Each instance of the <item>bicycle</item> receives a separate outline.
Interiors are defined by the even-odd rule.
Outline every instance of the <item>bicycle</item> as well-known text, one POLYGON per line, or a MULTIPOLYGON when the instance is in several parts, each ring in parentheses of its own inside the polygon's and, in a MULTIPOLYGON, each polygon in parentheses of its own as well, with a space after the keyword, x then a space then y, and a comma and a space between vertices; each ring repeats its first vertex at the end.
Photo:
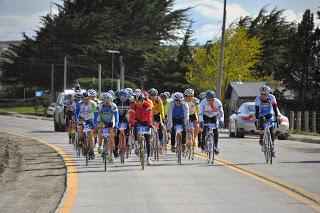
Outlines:
POLYGON ((263 125, 264 129, 263 142, 263 150, 266 162, 272 164, 272 160, 273 156, 272 157, 272 152, 274 148, 274 144, 273 146, 270 130, 270 126, 271 127, 274 125, 272 124, 277 122, 276 121, 268 120, 263 125))
POLYGON ((160 124, 156 122, 154 122, 153 135, 153 141, 154 159, 158 161, 159 161, 159 150, 160 146, 159 141, 158 131, 159 127, 160 124))
POLYGON ((218 128, 216 123, 207 123, 209 124, 205 124, 204 127, 207 128, 205 139, 206 144, 206 148, 205 152, 207 153, 207 162, 210 163, 210 161, 213 165, 214 161, 214 157, 215 153, 214 150, 216 149, 214 141, 214 135, 213 130, 218 128))
POLYGON ((109 148, 110 132, 110 128, 107 128, 105 127, 100 129, 101 136, 103 139, 103 148, 102 155, 104 166, 104 171, 107 171, 107 160, 109 148))
POLYGON ((193 160, 194 158, 194 124, 192 121, 189 125, 189 130, 187 132, 187 149, 185 153, 185 158, 187 158, 193 160))
POLYGON ((139 151, 140 162, 141 164, 142 170, 144 170, 145 160, 145 150, 144 146, 145 142, 145 134, 150 134, 150 128, 146 126, 139 126, 135 127, 137 128, 138 137, 139 151))
POLYGON ((92 131, 92 124, 85 124, 85 123, 81 126, 83 126, 83 134, 84 132, 83 141, 83 155, 85 156, 86 160, 86 166, 88 165, 88 161, 91 159, 94 159, 89 156, 90 147, 89 142, 88 132, 92 131))
POLYGON ((76 152, 77 157, 80 157, 81 153, 81 150, 79 142, 79 132, 77 127, 77 123, 75 126, 75 129, 71 131, 74 131, 74 134, 72 134, 72 138, 74 147, 73 150, 77 151, 76 152))
POLYGON ((124 164, 124 162, 125 156, 128 160, 129 149, 127 145, 125 130, 127 129, 127 123, 120 123, 119 126, 120 133, 119 138, 119 152, 121 163, 124 164))
POLYGON ((175 125, 174 127, 176 135, 175 136, 176 145, 177 149, 176 148, 177 163, 181 165, 182 149, 182 133, 184 128, 183 125, 175 125))

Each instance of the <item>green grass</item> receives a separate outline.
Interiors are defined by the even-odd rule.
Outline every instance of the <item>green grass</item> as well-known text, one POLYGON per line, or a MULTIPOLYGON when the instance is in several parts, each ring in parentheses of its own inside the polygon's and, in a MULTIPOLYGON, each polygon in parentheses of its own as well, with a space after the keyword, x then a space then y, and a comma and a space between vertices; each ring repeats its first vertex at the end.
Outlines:
POLYGON ((23 114, 38 115, 44 116, 45 115, 44 111, 44 107, 41 105, 39 105, 36 113, 34 106, 30 106, 16 107, 4 108, 0 108, 0 111, 3 112, 14 112, 23 114))
POLYGON ((294 130, 289 130, 289 134, 299 134, 313 136, 320 136, 320 134, 319 133, 309 132, 294 130))

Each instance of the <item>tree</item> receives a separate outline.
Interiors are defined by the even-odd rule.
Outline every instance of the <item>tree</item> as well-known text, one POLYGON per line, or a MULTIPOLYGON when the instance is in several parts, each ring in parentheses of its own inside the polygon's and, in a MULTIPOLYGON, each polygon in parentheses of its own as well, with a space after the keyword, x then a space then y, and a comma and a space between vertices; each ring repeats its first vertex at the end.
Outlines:
MULTIPOLYGON (((119 50, 124 57, 126 68, 126 75, 137 78, 141 77, 140 73, 144 62, 144 54, 157 52, 163 41, 174 41, 179 39, 174 32, 178 30, 186 28, 185 24, 187 20, 187 13, 188 9, 173 10, 174 0, 161 0, 157 1, 149 0, 110 0, 106 1, 96 0, 65 0, 63 6, 59 6, 59 14, 52 18, 49 16, 42 17, 42 25, 37 32, 35 39, 32 39, 25 36, 23 45, 12 47, 16 54, 7 55, 13 63, 9 63, 5 64, 3 73, 4 79, 11 77, 12 83, 22 82, 26 85, 32 85, 47 86, 50 78, 50 71, 51 63, 62 64, 64 56, 68 56, 70 68, 76 64, 75 71, 68 74, 70 79, 82 77, 91 77, 96 75, 96 67, 98 63, 102 63, 104 67, 111 67, 111 55, 107 50, 112 49, 119 50)), ((118 58, 116 58, 116 70, 119 70, 118 58)), ((59 85, 60 89, 62 85, 62 80, 59 85)))
POLYGON ((314 26, 313 14, 307 9, 304 13, 302 21, 298 25, 297 32, 292 34, 289 40, 287 47, 287 51, 285 56, 287 60, 283 65, 283 72, 278 72, 277 77, 281 79, 288 88, 293 89, 298 89, 299 93, 299 99, 302 104, 307 98, 316 100, 319 95, 320 87, 319 75, 320 75, 319 65, 320 47, 320 31, 318 27, 315 31, 314 26), (309 95, 309 97, 305 96, 309 95))
POLYGON ((254 68, 255 71, 254 74, 259 77, 262 76, 271 76, 272 73, 276 73, 281 72, 281 68, 282 64, 285 60, 284 53, 285 55, 285 46, 288 39, 294 29, 294 23, 290 23, 286 21, 283 15, 284 10, 273 9, 269 14, 265 6, 260 11, 257 17, 253 18, 248 16, 240 19, 239 25, 244 27, 248 29, 248 33, 249 37, 257 36, 261 38, 262 44, 262 49, 260 55, 260 61, 257 62, 254 68))
MULTIPOLYGON (((256 37, 249 38, 247 31, 244 27, 229 28, 226 34, 224 63, 223 74, 223 83, 222 87, 225 92, 230 81, 238 79, 240 74, 242 80, 251 80, 255 79, 252 75, 253 70, 252 69, 259 60, 259 56, 261 49, 261 42, 259 38, 255 36, 256 37)), ((189 64, 189 70, 186 76, 187 81, 199 90, 206 90, 211 89, 216 90, 216 84, 218 75, 219 55, 220 46, 219 42, 215 42, 203 48, 197 49, 194 54, 194 62, 189 64)))

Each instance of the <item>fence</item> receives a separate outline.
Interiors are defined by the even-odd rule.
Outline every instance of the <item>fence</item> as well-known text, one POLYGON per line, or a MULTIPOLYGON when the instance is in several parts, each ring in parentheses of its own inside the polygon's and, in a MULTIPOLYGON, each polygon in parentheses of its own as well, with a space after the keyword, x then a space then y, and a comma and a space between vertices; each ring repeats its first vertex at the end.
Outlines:
POLYGON ((293 112, 295 111, 290 111, 289 122, 289 126, 290 130, 295 130, 309 132, 316 132, 320 133, 320 113, 315 111, 310 112, 308 111, 300 112, 302 111, 293 112))

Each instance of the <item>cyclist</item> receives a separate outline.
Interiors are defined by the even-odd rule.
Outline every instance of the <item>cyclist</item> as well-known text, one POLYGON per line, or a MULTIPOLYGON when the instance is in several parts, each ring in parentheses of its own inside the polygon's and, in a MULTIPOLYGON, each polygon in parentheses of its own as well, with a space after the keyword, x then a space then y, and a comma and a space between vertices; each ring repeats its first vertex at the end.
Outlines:
MULTIPOLYGON (((205 139, 207 128, 203 128, 205 124, 209 123, 220 124, 220 128, 224 126, 224 113, 222 104, 220 100, 216 98, 216 95, 214 91, 210 90, 208 90, 205 95, 205 99, 203 99, 200 103, 199 119, 200 123, 200 127, 203 129, 202 136, 201 147, 203 151, 205 148, 205 139)), ((214 136, 215 147, 214 152, 219 155, 218 142, 218 130, 217 128, 213 130, 214 136)))
POLYGON ((74 80, 73 83, 73 89, 76 93, 77 90, 81 90, 80 84, 78 80, 74 80))
POLYGON ((168 113, 169 106, 170 104, 170 100, 167 94, 168 93, 162 93, 161 92, 160 97, 163 103, 164 111, 164 117, 166 120, 168 113))
POLYGON ((186 137, 186 131, 185 131, 188 126, 189 122, 189 110, 188 105, 184 100, 183 94, 179 92, 176 92, 173 96, 174 100, 170 103, 167 122, 168 122, 168 128, 169 132, 171 129, 171 151, 175 153, 175 137, 176 133, 174 127, 176 125, 183 125, 184 129, 182 133, 182 143, 183 149, 185 149, 186 137))
MULTIPOLYGON (((266 85, 264 85, 259 89, 260 95, 256 97, 255 102, 255 107, 256 123, 257 129, 261 130, 260 131, 259 145, 260 143, 261 147, 263 144, 264 124, 264 123, 272 119, 272 111, 274 112, 276 121, 278 122, 278 116, 277 103, 276 99, 274 95, 270 94, 270 88, 266 85)), ((270 132, 272 140, 273 146, 274 144, 275 137, 274 134, 274 128, 272 125, 270 128, 270 132)), ((275 157, 275 151, 273 148, 272 153, 273 157, 275 157)))
MULTIPOLYGON (((95 90, 94 89, 90 89, 87 91, 90 99, 91 100, 95 102, 96 102, 97 106, 99 106, 100 102, 101 101, 97 98, 97 94, 95 90)), ((94 141, 96 145, 97 142, 97 128, 95 128, 93 133, 94 137, 94 141)))
POLYGON ((66 120, 67 130, 69 139, 69 143, 70 145, 72 138, 71 140, 72 134, 72 130, 76 128, 74 128, 74 122, 73 124, 72 119, 74 115, 73 103, 74 101, 74 95, 72 94, 68 94, 67 97, 67 102, 65 106, 64 105, 64 109, 66 120))
MULTIPOLYGON (((129 110, 130 118, 130 129, 136 127, 140 125, 145 126, 152 127, 152 108, 150 104, 146 99, 143 93, 139 93, 135 95, 135 101, 131 106, 129 110)), ((150 148, 150 134, 144 134, 145 138, 147 151, 147 161, 148 165, 151 165, 150 148)), ((134 128, 134 136, 136 142, 137 140, 137 133, 136 128, 134 128)), ((137 148, 135 152, 135 153, 139 152, 137 148)))
POLYGON ((98 109, 95 114, 94 119, 95 124, 99 123, 98 124, 97 126, 98 130, 98 153, 100 154, 102 151, 102 138, 100 129, 105 127, 110 129, 109 153, 109 162, 113 162, 114 160, 113 149, 114 151, 114 133, 116 133, 119 120, 119 118, 118 109, 116 104, 112 102, 113 98, 112 94, 108 93, 104 93, 103 95, 102 93, 102 101, 99 106, 98 109))
MULTIPOLYGON (((97 108, 97 104, 93 101, 90 100, 88 92, 86 92, 82 94, 84 100, 79 103, 77 111, 76 110, 78 125, 79 123, 79 131, 81 139, 80 141, 83 142, 84 133, 83 132, 83 127, 82 125, 83 123, 91 125, 94 127, 93 118, 94 120, 94 112, 95 112, 97 108)), ((93 148, 94 150, 93 135, 93 130, 91 130, 88 134, 89 147, 90 147, 89 155, 90 159, 94 159, 95 158, 93 148)))
MULTIPOLYGON (((129 135, 129 116, 128 112, 130 107, 132 103, 129 99, 129 93, 125 90, 121 90, 118 95, 119 95, 119 98, 115 99, 114 103, 116 104, 119 112, 119 123, 128 123, 126 131, 125 129, 126 140, 128 143, 129 135)), ((118 153, 119 139, 120 131, 119 129, 115 137, 115 147, 114 154, 117 158, 118 155, 118 153)))
MULTIPOLYGON (((161 148, 163 145, 163 130, 164 114, 164 110, 163 103, 161 99, 158 95, 158 91, 154 88, 151 88, 148 92, 153 105, 153 122, 158 122, 159 124, 158 134, 159 138, 160 146, 161 148)), ((159 151, 162 152, 162 150, 159 151)))
POLYGON ((199 101, 198 99, 194 97, 194 90, 190 88, 189 88, 185 90, 184 94, 186 98, 186 102, 188 103, 189 111, 189 121, 193 123, 194 125, 194 146, 198 145, 196 140, 199 130, 199 101))
MULTIPOLYGON (((202 131, 203 131, 201 127, 199 128, 198 139, 198 147, 201 148, 202 140, 202 131)), ((200 103, 205 97, 205 92, 201 92, 198 97, 199 97, 200 103)))

